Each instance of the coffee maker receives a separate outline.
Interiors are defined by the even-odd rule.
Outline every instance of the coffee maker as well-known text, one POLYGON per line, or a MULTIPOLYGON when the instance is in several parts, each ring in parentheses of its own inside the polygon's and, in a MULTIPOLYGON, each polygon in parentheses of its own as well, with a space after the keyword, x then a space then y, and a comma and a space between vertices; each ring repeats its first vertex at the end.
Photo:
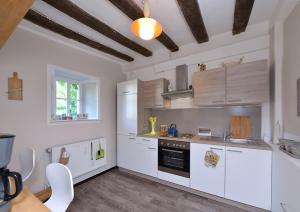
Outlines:
POLYGON ((11 172, 7 167, 11 159, 11 157, 15 135, 7 134, 0 134, 0 211, 9 211, 9 201, 16 197, 22 190, 22 179, 20 174, 16 172, 11 172))

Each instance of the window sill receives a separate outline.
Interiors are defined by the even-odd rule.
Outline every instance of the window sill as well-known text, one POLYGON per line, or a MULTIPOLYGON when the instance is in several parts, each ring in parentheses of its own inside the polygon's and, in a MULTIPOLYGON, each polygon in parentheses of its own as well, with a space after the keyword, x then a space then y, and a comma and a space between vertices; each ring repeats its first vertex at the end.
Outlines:
POLYGON ((50 120, 49 119, 48 124, 52 125, 53 123, 53 125, 58 124, 71 124, 86 123, 100 123, 101 119, 79 119, 75 120, 50 120))

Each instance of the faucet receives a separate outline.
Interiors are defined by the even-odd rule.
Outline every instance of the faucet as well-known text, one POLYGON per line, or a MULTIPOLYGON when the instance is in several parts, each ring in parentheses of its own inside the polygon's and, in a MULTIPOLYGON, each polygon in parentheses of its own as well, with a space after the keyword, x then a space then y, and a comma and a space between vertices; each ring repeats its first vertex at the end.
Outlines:
POLYGON ((225 130, 223 134, 223 138, 224 142, 228 142, 230 140, 232 133, 230 131, 226 130, 225 130))

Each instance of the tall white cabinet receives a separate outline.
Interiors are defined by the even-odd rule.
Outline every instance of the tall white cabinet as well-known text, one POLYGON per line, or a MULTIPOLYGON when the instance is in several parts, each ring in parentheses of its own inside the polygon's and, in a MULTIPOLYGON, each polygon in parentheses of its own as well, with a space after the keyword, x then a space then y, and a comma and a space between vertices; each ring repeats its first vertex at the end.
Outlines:
POLYGON ((117 134, 120 135, 137 135, 138 133, 138 93, 139 81, 137 80, 131 80, 133 81, 128 81, 120 83, 117 86, 117 134))
POLYGON ((128 169, 132 169, 135 167, 134 162, 135 162, 133 157, 135 153, 135 149, 136 137, 138 133, 138 99, 139 81, 137 80, 128 81, 122 82, 117 85, 117 162, 118 166, 128 169))
POLYGON ((124 82, 118 84, 117 89, 117 163, 119 167, 123 168, 144 174, 150 176, 157 177, 157 162, 158 140, 153 138, 136 137, 142 131, 143 123, 143 105, 142 96, 143 88, 142 90, 143 83, 137 80, 133 80, 124 82))

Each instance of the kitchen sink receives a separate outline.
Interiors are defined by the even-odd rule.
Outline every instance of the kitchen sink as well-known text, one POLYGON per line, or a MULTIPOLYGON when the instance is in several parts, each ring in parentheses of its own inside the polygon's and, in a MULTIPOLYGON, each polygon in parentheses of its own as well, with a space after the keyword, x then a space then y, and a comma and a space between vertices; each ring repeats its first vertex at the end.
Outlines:
POLYGON ((254 144, 252 145, 256 144, 256 141, 255 140, 245 139, 234 139, 232 138, 227 141, 229 142, 235 143, 246 144, 254 144))

